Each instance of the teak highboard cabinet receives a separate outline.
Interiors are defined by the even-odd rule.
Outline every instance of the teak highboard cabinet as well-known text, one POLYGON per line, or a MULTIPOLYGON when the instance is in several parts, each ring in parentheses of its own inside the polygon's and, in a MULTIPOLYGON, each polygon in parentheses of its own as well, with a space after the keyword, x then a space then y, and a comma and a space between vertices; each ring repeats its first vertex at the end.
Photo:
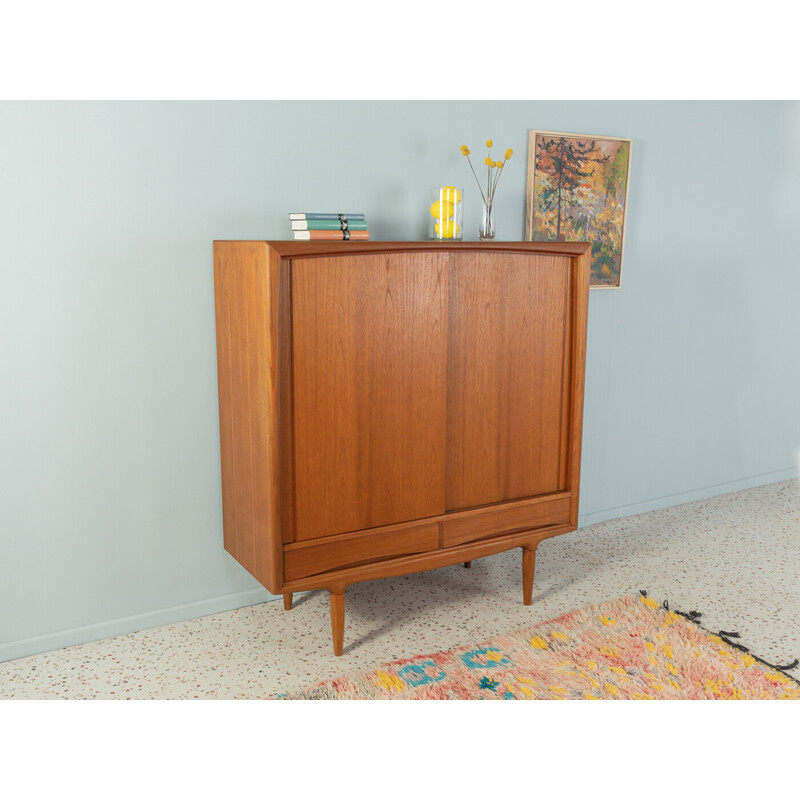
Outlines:
POLYGON ((294 592, 326 588, 330 593, 334 653, 342 654, 345 588, 352 583, 457 564, 517 547, 522 548, 523 600, 531 603, 536 546, 544 539, 577 528, 590 245, 583 243, 516 243, 216 241, 214 259, 224 548, 273 594, 282 593, 288 611, 294 592))

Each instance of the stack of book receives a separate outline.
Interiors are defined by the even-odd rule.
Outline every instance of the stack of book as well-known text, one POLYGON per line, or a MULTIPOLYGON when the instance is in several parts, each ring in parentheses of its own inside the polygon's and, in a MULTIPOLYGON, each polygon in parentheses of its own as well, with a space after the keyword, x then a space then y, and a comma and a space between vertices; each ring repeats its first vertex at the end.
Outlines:
POLYGON ((365 241, 369 239, 369 232, 364 214, 337 213, 289 213, 293 233, 296 240, 338 240, 365 241))

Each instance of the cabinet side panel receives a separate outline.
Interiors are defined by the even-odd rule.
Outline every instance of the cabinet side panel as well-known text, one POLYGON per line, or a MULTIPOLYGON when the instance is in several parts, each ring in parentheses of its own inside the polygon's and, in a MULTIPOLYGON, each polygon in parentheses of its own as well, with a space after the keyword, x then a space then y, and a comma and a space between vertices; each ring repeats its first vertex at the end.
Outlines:
POLYGON ((578 523, 581 465, 586 351, 588 324, 588 311, 591 268, 591 250, 587 250, 583 255, 572 259, 571 282, 571 311, 570 350, 572 369, 570 376, 570 424, 569 447, 567 462, 567 480, 572 499, 570 513, 570 523, 576 528, 578 523))
POLYGON ((560 256, 487 253, 454 254, 450 271, 447 411, 448 415, 446 505, 448 511, 563 490, 565 481, 563 437, 568 409, 564 378, 567 316, 569 298, 570 258, 560 256))
POLYGON ((278 262, 263 242, 214 242, 214 261, 223 517, 225 549, 271 592, 280 592, 282 581, 278 494, 278 417, 277 412, 278 262))
POLYGON ((430 253, 394 254, 389 253, 292 260, 292 335, 294 398, 295 540, 299 541, 436 515, 443 512, 444 483, 447 254, 430 253))

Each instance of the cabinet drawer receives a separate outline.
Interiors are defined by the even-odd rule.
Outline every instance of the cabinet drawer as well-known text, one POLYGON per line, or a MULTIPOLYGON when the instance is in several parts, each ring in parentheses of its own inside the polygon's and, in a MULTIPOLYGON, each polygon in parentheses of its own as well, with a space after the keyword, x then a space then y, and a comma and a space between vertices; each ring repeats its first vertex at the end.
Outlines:
POLYGON ((287 545, 284 555, 284 566, 285 580, 290 581, 332 570, 388 557, 418 553, 436 549, 438 544, 438 526, 435 522, 416 526, 367 532, 355 535, 349 534, 341 538, 324 540, 316 544, 287 545))
POLYGON ((448 547, 483 538, 553 524, 569 522, 570 498, 567 494, 558 497, 548 498, 539 498, 516 504, 512 507, 496 508, 440 523, 443 534, 443 546, 448 547))

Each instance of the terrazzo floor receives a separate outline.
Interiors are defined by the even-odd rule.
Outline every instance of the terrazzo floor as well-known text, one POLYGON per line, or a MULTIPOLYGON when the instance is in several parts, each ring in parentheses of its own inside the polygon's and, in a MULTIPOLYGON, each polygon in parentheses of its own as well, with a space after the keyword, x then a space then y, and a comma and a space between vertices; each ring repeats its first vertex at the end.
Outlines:
POLYGON ((647 589, 650 596, 679 610, 702 612, 701 623, 707 629, 737 631, 750 651, 774 664, 787 664, 800 655, 800 483, 794 479, 599 524, 542 542, 538 549, 532 606, 522 605, 520 549, 474 561, 471 569, 456 566, 408 576, 352 585, 346 592, 345 654, 337 659, 331 649, 328 592, 318 591, 295 596, 294 609, 286 612, 280 600, 19 659, 0 664, 0 699, 259 699, 400 658, 480 642, 496 634, 545 621, 575 608, 647 589))

